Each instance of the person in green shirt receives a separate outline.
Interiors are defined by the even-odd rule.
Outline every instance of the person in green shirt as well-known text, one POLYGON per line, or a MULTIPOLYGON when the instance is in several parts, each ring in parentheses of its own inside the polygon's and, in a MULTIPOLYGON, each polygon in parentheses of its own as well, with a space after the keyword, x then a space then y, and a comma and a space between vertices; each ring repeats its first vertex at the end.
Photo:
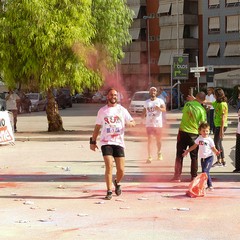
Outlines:
POLYGON ((214 135, 214 142, 217 150, 220 151, 220 155, 217 157, 217 161, 213 164, 213 167, 225 167, 226 165, 224 150, 222 143, 224 137, 224 133, 227 129, 228 123, 228 106, 227 99, 224 92, 222 88, 219 88, 215 89, 214 94, 216 101, 212 102, 207 102, 206 100, 205 104, 214 106, 214 124, 215 128, 214 135))
MULTIPOLYGON (((185 104, 182 113, 183 113, 179 129, 177 139, 177 149, 175 163, 175 172, 172 181, 177 182, 181 182, 181 177, 183 162, 183 157, 182 155, 187 148, 187 147, 191 147, 194 143, 195 139, 197 138, 199 134, 198 129, 201 122, 206 122, 206 111, 202 104, 204 101, 206 96, 204 92, 198 92, 195 99, 194 96, 191 100, 185 104)), ((191 164, 191 176, 193 180, 197 176, 198 166, 198 148, 197 148, 190 152, 191 164)))

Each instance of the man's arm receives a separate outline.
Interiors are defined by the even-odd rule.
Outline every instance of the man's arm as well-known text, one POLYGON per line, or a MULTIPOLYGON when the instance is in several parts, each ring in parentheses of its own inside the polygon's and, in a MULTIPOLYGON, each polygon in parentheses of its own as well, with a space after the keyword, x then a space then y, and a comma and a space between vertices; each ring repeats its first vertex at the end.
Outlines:
POLYGON ((94 151, 96 151, 96 149, 98 149, 97 143, 96 143, 98 135, 99 135, 99 130, 100 132, 101 125, 96 124, 91 138, 90 139, 90 149, 94 151))

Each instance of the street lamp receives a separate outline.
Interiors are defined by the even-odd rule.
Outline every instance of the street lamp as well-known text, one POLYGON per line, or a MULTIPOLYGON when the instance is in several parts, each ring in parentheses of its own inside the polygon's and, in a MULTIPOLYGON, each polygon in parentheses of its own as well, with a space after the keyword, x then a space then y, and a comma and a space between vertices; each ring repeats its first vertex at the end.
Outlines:
POLYGON ((143 16, 143 19, 146 19, 147 23, 147 34, 148 42, 147 40, 148 48, 148 84, 150 88, 151 85, 151 76, 150 61, 150 40, 149 29, 150 31, 149 26, 149 21, 150 17, 148 16, 143 16))

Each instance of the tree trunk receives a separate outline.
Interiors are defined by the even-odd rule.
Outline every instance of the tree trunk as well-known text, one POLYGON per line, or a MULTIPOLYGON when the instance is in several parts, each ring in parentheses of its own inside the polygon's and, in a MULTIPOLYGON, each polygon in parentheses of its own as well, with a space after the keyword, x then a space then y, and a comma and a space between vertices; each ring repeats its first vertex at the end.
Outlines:
POLYGON ((59 115, 58 106, 56 102, 53 94, 51 89, 49 89, 47 93, 47 105, 46 110, 48 122, 48 132, 54 132, 61 131, 65 131, 63 127, 63 124, 61 116, 59 115))

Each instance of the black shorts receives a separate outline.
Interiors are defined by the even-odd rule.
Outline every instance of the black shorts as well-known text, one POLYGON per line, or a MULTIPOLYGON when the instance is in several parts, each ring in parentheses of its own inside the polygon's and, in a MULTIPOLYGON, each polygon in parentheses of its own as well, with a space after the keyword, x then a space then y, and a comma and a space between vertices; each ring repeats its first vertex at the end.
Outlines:
POLYGON ((110 155, 114 157, 125 157, 124 148, 120 146, 116 145, 103 145, 102 147, 101 145, 102 155, 105 156, 110 155))

